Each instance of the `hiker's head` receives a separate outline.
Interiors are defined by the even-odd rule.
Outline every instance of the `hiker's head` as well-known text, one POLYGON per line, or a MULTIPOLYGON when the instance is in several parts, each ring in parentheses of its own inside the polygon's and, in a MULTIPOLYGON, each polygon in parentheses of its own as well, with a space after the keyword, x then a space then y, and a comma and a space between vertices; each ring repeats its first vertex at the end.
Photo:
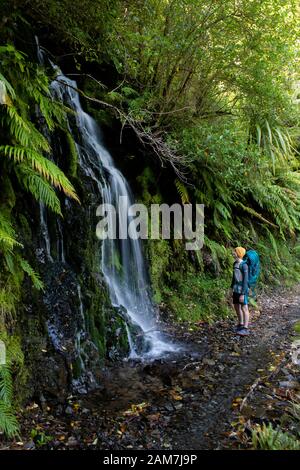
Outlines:
POLYGON ((244 256, 246 252, 245 248, 241 247, 237 247, 234 249, 234 253, 236 257, 236 258, 243 259, 244 256))

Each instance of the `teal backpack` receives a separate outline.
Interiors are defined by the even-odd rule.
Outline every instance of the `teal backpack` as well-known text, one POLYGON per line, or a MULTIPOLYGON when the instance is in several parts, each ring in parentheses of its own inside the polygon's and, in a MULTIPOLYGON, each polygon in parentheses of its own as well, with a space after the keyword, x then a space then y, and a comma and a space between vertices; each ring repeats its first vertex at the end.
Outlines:
POLYGON ((249 278, 248 279, 248 285, 250 289, 251 287, 252 294, 254 298, 256 297, 255 293, 255 289, 259 276, 261 269, 260 263, 260 259, 258 254, 255 250, 249 249, 244 256, 243 261, 247 263, 249 271, 248 274, 249 278))

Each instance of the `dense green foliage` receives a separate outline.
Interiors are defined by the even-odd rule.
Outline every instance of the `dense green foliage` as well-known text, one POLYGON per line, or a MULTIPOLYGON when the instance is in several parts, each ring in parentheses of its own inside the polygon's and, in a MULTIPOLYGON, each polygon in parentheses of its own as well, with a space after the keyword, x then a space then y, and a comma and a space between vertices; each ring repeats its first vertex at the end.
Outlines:
MULTIPOLYGON (((1 189, 0 202, 0 267, 1 271, 0 284, 0 334, 5 333, 6 325, 13 325, 16 305, 20 298, 24 274, 29 275, 36 289, 41 289, 43 285, 39 276, 22 255, 22 247, 15 229, 14 211, 17 198, 20 194, 28 192, 38 201, 43 203, 59 215, 61 214, 60 202, 54 188, 64 191, 70 197, 78 200, 72 185, 61 170, 48 157, 51 151, 50 144, 42 132, 41 123, 50 133, 56 126, 65 127, 65 111, 49 95, 49 80, 43 71, 36 65, 31 64, 23 53, 19 52, 12 44, 0 46, 1 67, 0 76, 0 172, 1 189)), ((1 379, 0 386, 0 428, 10 435, 14 434, 17 429, 15 419, 11 410, 12 384, 10 373, 11 367, 7 365, 1 367, 0 374, 1 379)))
MULTIPOLYGON (((155 134, 157 128, 176 156, 182 181, 173 178, 181 203, 192 202, 205 203, 205 247, 195 258, 194 268, 206 272, 203 277, 195 272, 187 283, 184 273, 189 272, 188 263, 177 263, 164 242, 150 251, 154 276, 154 288, 159 285, 157 297, 166 302, 179 318, 194 319, 200 316, 219 314, 217 309, 204 303, 205 296, 215 297, 216 282, 209 282, 209 276, 221 276, 225 293, 231 263, 230 248, 235 245, 253 246, 261 253, 263 264, 263 281, 267 284, 281 278, 299 279, 297 263, 297 234, 299 230, 299 164, 298 153, 299 123, 299 107, 294 103, 298 52, 296 39, 298 32, 297 18, 299 11, 293 2, 272 1, 234 2, 153 1, 127 2, 117 7, 116 27, 110 35, 112 57, 121 77, 118 100, 146 131, 155 134), (157 282, 158 269, 168 288, 163 295, 163 282, 157 282), (192 297, 195 307, 189 312, 185 307, 192 297), (170 288, 174 293, 176 300, 167 292, 170 288)), ((157 202, 157 194, 153 191, 151 196, 146 202, 157 202)), ((171 246, 171 253, 178 255, 178 250, 171 246)), ((220 302, 227 297, 220 293, 220 302)), ((142 189, 149 179, 145 178, 142 189)))
MULTIPOLYGON (((23 256, 13 213, 17 197, 30 197, 47 205, 59 217, 61 213, 58 190, 77 200, 73 186, 51 158, 50 136, 57 128, 64 132, 70 149, 69 177, 77 175, 77 156, 73 141, 65 125, 65 110, 50 97, 48 74, 24 53, 34 42, 31 33, 29 42, 22 38, 22 31, 33 28, 35 33, 44 35, 46 49, 54 47, 59 58, 72 57, 74 71, 84 75, 87 69, 89 77, 83 84, 85 94, 98 99, 98 108, 91 108, 99 118, 110 112, 119 119, 124 127, 123 137, 126 141, 126 125, 131 128, 153 158, 142 164, 144 171, 131 177, 137 182, 137 197, 146 204, 168 202, 205 203, 205 246, 201 252, 187 253, 179 241, 149 241, 147 245, 155 301, 179 320, 195 322, 202 318, 209 319, 229 313, 227 296, 231 266, 231 247, 238 244, 257 249, 262 257, 262 286, 279 283, 283 277, 288 284, 300 279, 298 238, 300 226, 299 105, 294 101, 297 94, 299 43, 299 6, 294 0, 111 0, 63 0, 59 2, 52 0, 4 0, 1 5, 0 90, 0 270, 0 322, 2 331, 12 319, 20 296, 24 273, 30 276, 36 288, 42 288, 41 280, 23 256), (100 83, 108 71, 110 85, 104 88, 100 83), (97 74, 91 82, 90 71, 94 68, 97 74), (99 100, 107 105, 99 109, 99 100), (158 180, 161 170, 165 179, 158 180)), ((16 431, 10 405, 10 395, 4 390, 10 387, 9 375, 2 369, 0 387, 0 427, 10 435, 16 431)), ((256 435, 257 447, 261 446, 262 434, 256 435)), ((137 147, 135 158, 142 158, 137 147)))
POLYGON ((44 204, 60 215, 60 203, 53 187, 63 190, 67 196, 77 199, 74 188, 59 168, 48 158, 42 154, 49 154, 51 150, 49 142, 38 127, 38 118, 44 120, 44 124, 50 132, 58 125, 63 126, 64 113, 60 106, 50 96, 48 79, 42 70, 28 62, 23 54, 10 45, 0 47, 1 61, 1 73, 0 77, 1 93, 1 143, 0 147, 1 163, 1 182, 2 186, 0 220, 0 245, 4 258, 5 268, 14 276, 14 262, 18 263, 22 270, 29 275, 37 288, 43 287, 38 277, 26 261, 13 251, 15 247, 21 246, 13 229, 12 210, 16 200, 15 194, 19 190, 28 191, 37 200, 44 204), (35 118, 34 109, 38 110, 35 118))
POLYGON ((23 386, 23 378, 21 377, 24 373, 24 356, 22 352, 19 337, 9 335, 1 329, 0 332, 0 340, 3 341, 6 346, 6 363, 1 365, 0 366, 0 430, 5 432, 9 436, 14 436, 18 434, 19 428, 14 412, 14 390, 13 377, 19 385, 23 386))
MULTIPOLYGON (((118 107, 124 124, 132 123, 140 138, 142 131, 149 149, 163 161, 171 173, 176 170, 173 180, 174 190, 180 202, 205 203, 206 241, 204 250, 182 264, 174 262, 174 253, 181 251, 166 242, 154 242, 148 247, 155 298, 159 302, 167 299, 162 288, 180 290, 180 273, 191 270, 197 279, 199 271, 223 277, 225 289, 231 264, 230 247, 235 244, 256 247, 263 256, 272 259, 264 271, 266 282, 295 271, 296 240, 299 227, 299 162, 298 158, 299 110, 292 99, 297 95, 298 21, 299 11, 296 2, 276 0, 235 2, 231 0, 210 2, 189 0, 99 1, 96 6, 91 0, 77 3, 69 0, 59 2, 34 0, 23 3, 15 0, 11 17, 6 17, 3 25, 8 39, 13 37, 16 24, 37 21, 48 27, 51 40, 62 41, 65 54, 74 56, 77 69, 86 61, 92 63, 109 63, 114 71, 114 82, 111 90, 98 86, 95 81, 86 88, 92 95, 118 107)), ((39 175, 34 177, 44 188, 33 189, 33 177, 22 174, 22 184, 58 211, 58 203, 49 185, 39 175)), ((144 194, 149 178, 144 181, 140 175, 141 199, 146 203, 167 201, 163 188, 144 194)), ((39 74, 39 86, 43 88, 42 94, 45 100, 47 80, 39 74)), ((4 156, 12 156, 10 147, 2 147, 4 156)), ((13 157, 19 159, 24 155, 17 147, 13 157)), ((69 174, 76 175, 76 160, 69 174)))
POLYGON ((267 450, 300 450, 300 443, 299 439, 295 436, 287 432, 282 431, 279 427, 274 429, 271 424, 266 425, 265 422, 263 425, 258 427, 252 431, 252 443, 254 449, 267 450))

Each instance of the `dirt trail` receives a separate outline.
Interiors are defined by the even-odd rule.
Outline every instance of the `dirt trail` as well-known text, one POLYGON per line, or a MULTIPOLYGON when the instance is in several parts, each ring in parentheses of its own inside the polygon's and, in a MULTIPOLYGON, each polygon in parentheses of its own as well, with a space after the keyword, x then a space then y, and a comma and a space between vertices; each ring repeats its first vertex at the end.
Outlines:
POLYGON ((290 335, 293 331, 293 326, 300 318, 300 290, 298 286, 297 290, 281 297, 275 295, 261 303, 261 313, 258 317, 255 313, 252 322, 252 335, 248 337, 229 336, 230 330, 225 327, 221 334, 224 341, 221 350, 212 343, 211 348, 211 356, 215 363, 213 373, 221 369, 214 391, 206 401, 199 400, 193 411, 193 420, 190 424, 186 414, 182 411, 181 422, 182 432, 176 430, 172 438, 172 444, 173 448, 190 449, 216 449, 231 446, 224 437, 231 428, 230 423, 235 417, 235 411, 233 405, 236 398, 244 397, 250 390, 252 386, 259 382, 259 378, 267 376, 271 379, 273 366, 268 373, 269 364, 273 362, 276 355, 280 356, 281 352, 289 350, 291 342, 290 335), (225 330, 228 336, 224 338, 225 330))
MULTIPOLYGON (((106 369, 103 374, 103 389, 85 397, 71 397, 66 404, 46 403, 43 408, 33 403, 25 408, 20 417, 22 424, 22 442, 17 445, 29 449, 41 448, 56 449, 70 448, 75 449, 175 449, 187 450, 231 448, 233 443, 229 438, 232 420, 236 419, 236 406, 263 377, 271 379, 270 364, 284 352, 289 351, 294 323, 300 319, 300 285, 292 291, 276 292, 260 302, 260 311, 252 315, 250 337, 240 337, 233 334, 234 319, 216 322, 213 326, 202 322, 190 330, 186 326, 169 331, 186 347, 186 352, 179 357, 174 357, 166 361, 156 361, 150 364, 140 364, 129 362, 106 369), (32 438, 32 428, 38 429, 38 437, 32 438)), ((2 448, 12 448, 17 444, 3 444, 2 448)))

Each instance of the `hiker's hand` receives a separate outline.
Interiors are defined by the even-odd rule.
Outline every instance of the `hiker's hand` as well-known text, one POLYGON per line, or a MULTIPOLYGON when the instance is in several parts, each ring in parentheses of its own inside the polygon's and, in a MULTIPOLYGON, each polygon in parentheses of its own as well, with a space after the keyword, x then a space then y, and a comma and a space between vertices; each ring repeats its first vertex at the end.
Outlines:
POLYGON ((242 304, 244 301, 244 295, 240 295, 239 300, 242 304))

